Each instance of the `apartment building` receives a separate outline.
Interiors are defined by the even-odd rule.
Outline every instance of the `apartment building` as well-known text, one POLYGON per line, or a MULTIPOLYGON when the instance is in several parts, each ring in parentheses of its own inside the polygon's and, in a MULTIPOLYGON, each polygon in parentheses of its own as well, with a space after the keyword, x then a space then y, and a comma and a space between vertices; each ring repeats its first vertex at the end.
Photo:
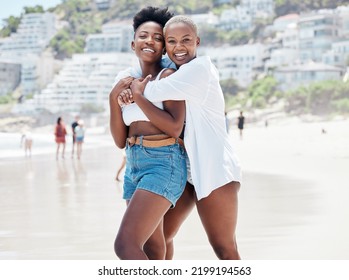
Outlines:
POLYGON ((251 15, 253 19, 256 18, 266 18, 271 17, 274 15, 274 11, 275 1, 273 0, 240 0, 240 5, 250 11, 250 15, 251 15))
POLYGON ((274 76, 277 80, 279 84, 279 88, 286 91, 292 89, 294 89, 302 85, 306 85, 314 82, 326 80, 341 80, 344 73, 344 69, 321 63, 314 62, 310 61, 310 62, 299 64, 289 65, 291 66, 280 67, 274 70, 274 76))
POLYGON ((108 105, 108 95, 112 87, 116 74, 120 71, 129 67, 137 65, 138 61, 135 55, 132 53, 96 53, 74 54, 71 60, 66 61, 64 67, 48 86, 41 93, 37 94, 31 102, 38 109, 45 109, 52 112, 68 111, 73 112, 80 111, 84 105, 91 105, 100 108, 106 109, 108 105))
POLYGON ((207 13, 201 14, 196 14, 188 15, 195 23, 198 26, 215 26, 218 24, 219 20, 218 16, 215 15, 211 12, 207 13))
POLYGON ((0 58, 0 96, 9 94, 10 93, 18 86, 20 82, 21 66, 21 65, 10 60, 0 58))
POLYGON ((239 84, 239 85, 244 87, 249 85, 258 71, 263 65, 263 61, 264 45, 257 43, 259 44, 244 45, 232 47, 228 46, 223 48, 205 48, 199 49, 200 55, 206 55, 210 56, 212 61, 218 69, 221 80, 231 79, 235 79, 239 84))
POLYGON ((25 96, 38 92, 44 87, 45 87, 52 78, 54 73, 54 59, 51 53, 44 52, 45 48, 48 46, 49 42, 56 32, 56 19, 53 13, 35 13, 31 14, 24 14, 16 33, 12 33, 6 40, 3 40, 0 46, 0 59, 6 59, 20 65, 20 74, 21 94, 25 96))
POLYGON ((113 21, 108 23, 107 23, 102 26, 102 33, 98 34, 91 34, 87 36, 86 40, 85 53, 97 53, 120 52, 131 52, 131 43, 133 39, 133 29, 131 21, 113 21))
POLYGON ((299 17, 299 16, 300 15, 292 13, 294 14, 289 14, 276 18, 273 22, 272 28, 273 30, 278 32, 282 32, 286 29, 287 29, 289 25, 293 25, 298 23, 299 17))
POLYGON ((344 40, 332 43, 331 48, 331 49, 323 54, 322 58, 322 62, 328 64, 340 67, 345 67, 349 65, 349 40, 344 40))
POLYGON ((24 53, 34 53, 39 54, 46 48, 49 43, 50 39, 55 35, 56 31, 55 23, 56 21, 55 15, 51 13, 33 13, 24 15, 19 26, 16 33, 12 33, 9 38, 0 45, 0 53, 7 53, 5 52, 15 53, 21 55, 24 53))
POLYGON ((338 30, 339 26, 339 19, 338 15, 333 12, 333 10, 327 10, 323 11, 318 11, 315 13, 300 16, 298 24, 299 32, 299 44, 300 58, 302 61, 306 61, 311 60, 319 62, 322 60, 322 54, 331 48, 331 44, 339 38, 339 34, 338 30))
POLYGON ((217 25, 218 28, 225 30, 237 30, 235 29, 243 30, 247 30, 251 28, 252 26, 252 17, 250 11, 247 7, 243 7, 239 5, 234 9, 228 9, 223 11, 219 19, 219 23, 217 25))

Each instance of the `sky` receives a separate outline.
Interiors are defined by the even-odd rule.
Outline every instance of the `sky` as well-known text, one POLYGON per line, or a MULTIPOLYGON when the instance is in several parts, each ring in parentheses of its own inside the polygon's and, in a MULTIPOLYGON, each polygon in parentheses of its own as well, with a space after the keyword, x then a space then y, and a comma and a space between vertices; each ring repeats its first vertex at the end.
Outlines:
POLYGON ((20 15, 23 11, 23 7, 28 6, 33 7, 31 6, 40 5, 44 7, 44 9, 45 9, 53 7, 62 2, 62 0, 0 0, 0 27, 3 26, 3 19, 7 18, 12 15, 15 16, 20 16, 20 15))

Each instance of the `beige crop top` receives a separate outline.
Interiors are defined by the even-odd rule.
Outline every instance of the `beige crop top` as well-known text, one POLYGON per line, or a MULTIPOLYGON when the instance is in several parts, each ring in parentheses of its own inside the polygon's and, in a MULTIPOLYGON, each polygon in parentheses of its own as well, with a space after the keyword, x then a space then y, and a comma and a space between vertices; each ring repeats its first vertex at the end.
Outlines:
MULTIPOLYGON (((136 103, 132 103, 132 104, 127 105, 122 108, 122 114, 125 125, 130 126, 131 123, 137 121, 150 121, 136 103)), ((155 81, 159 80, 162 73, 166 68, 163 68, 159 73, 155 79, 156 80, 150 81, 149 81, 145 88, 143 95, 147 98, 147 93, 151 91, 151 89, 154 85, 155 81)), ((163 110, 163 103, 161 102, 153 102, 154 105, 159 108, 163 110)))

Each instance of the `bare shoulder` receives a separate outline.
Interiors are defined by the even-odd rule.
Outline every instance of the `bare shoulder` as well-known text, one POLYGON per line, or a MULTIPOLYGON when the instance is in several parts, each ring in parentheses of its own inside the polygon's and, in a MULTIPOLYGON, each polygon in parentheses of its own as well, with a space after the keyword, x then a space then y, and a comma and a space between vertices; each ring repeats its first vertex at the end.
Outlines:
POLYGON ((168 68, 164 70, 161 74, 160 79, 167 77, 175 72, 176 72, 176 70, 172 68, 168 68))

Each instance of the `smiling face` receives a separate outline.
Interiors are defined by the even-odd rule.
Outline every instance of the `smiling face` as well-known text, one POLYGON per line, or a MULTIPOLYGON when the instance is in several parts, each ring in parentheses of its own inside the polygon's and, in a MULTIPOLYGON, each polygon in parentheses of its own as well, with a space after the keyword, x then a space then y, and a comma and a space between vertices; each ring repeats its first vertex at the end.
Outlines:
POLYGON ((162 26, 157 23, 149 21, 144 23, 138 27, 135 33, 134 40, 131 45, 133 50, 134 50, 136 55, 141 61, 146 62, 153 63, 161 60, 163 52, 164 47, 164 43, 163 32, 162 26))
POLYGON ((196 53, 197 47, 200 43, 200 39, 197 35, 195 31, 191 26, 186 23, 182 22, 173 22, 166 27, 165 41, 166 45, 166 51, 169 57, 176 65, 178 67, 190 61, 196 57, 196 53))

